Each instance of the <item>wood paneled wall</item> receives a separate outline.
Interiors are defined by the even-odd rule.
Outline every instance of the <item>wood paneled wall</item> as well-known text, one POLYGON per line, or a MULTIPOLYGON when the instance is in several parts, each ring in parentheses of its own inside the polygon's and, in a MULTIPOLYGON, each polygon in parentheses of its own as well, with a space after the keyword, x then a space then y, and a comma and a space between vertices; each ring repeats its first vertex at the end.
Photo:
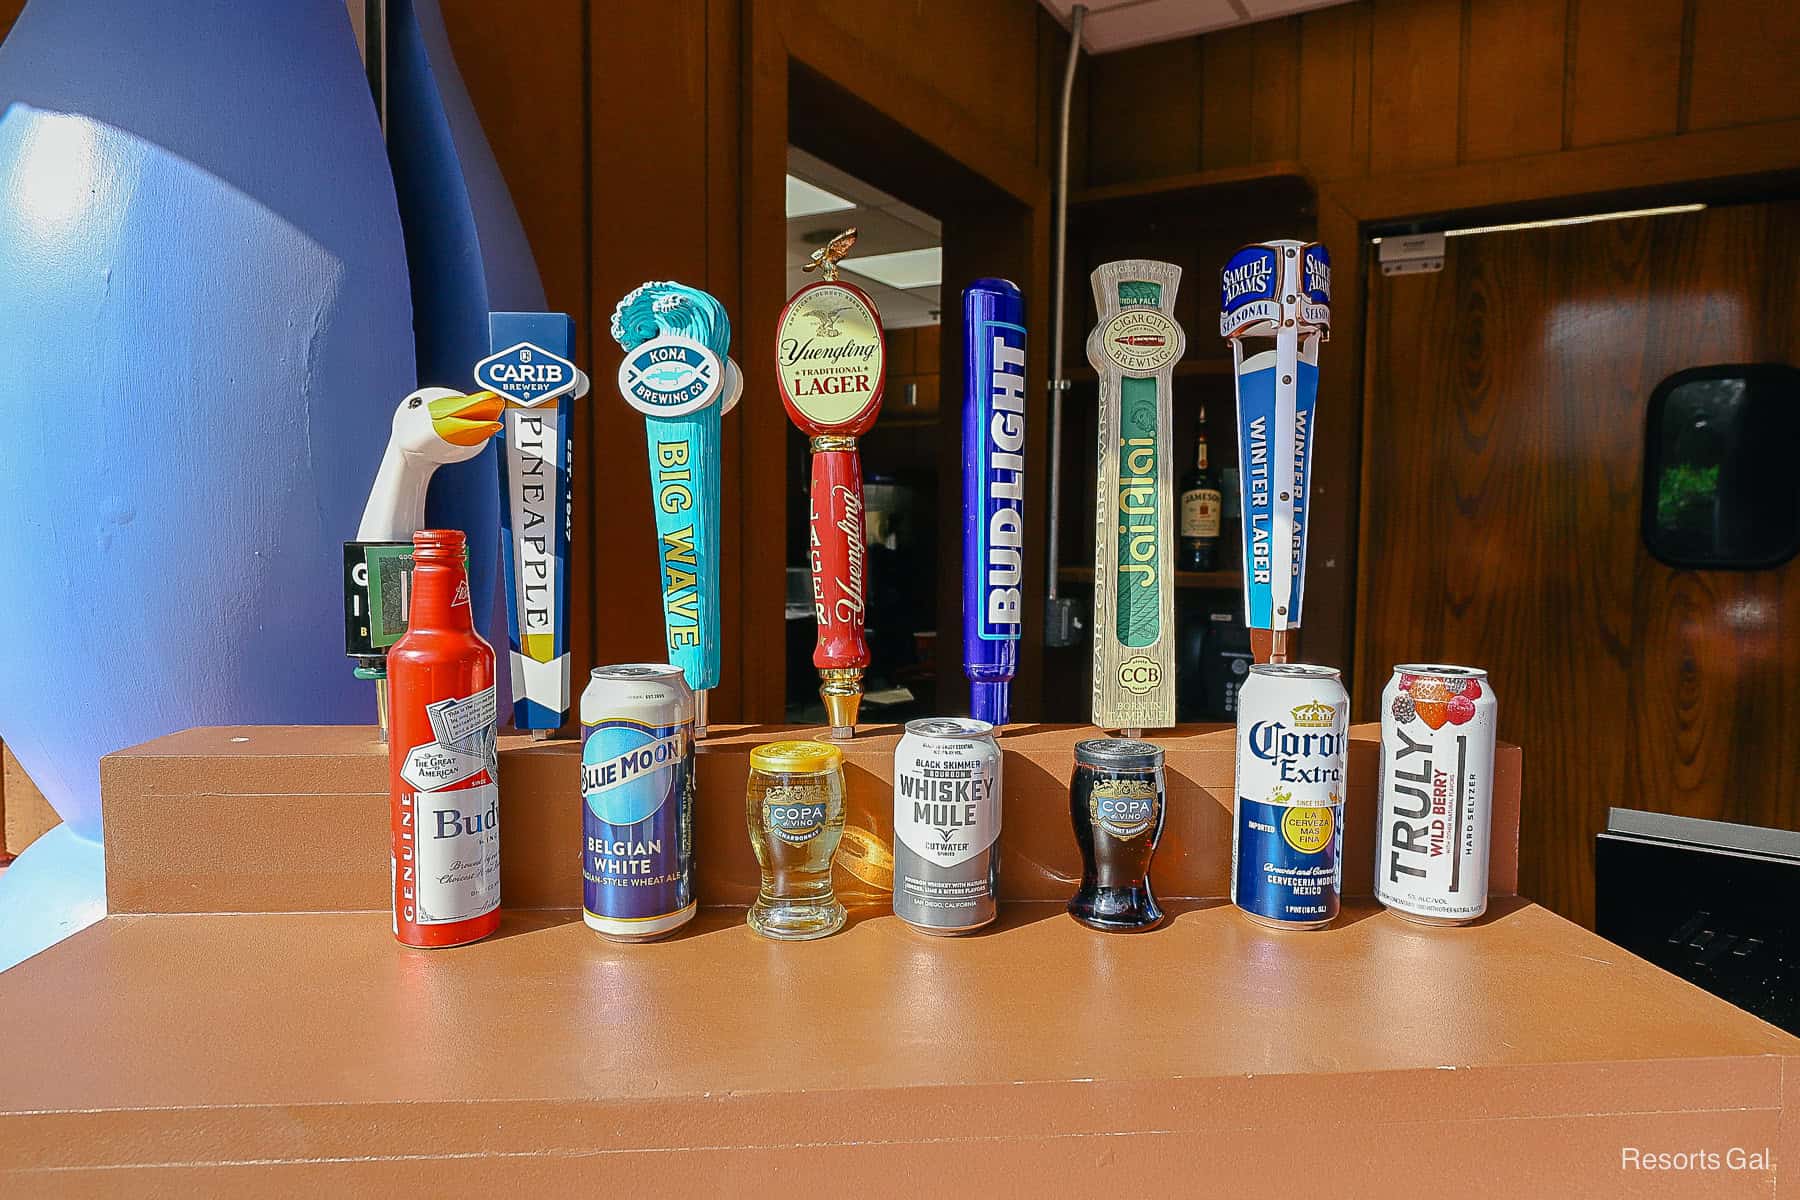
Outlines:
POLYGON ((1320 181, 1394 175, 1800 117, 1800 23, 1789 0, 1365 0, 1359 3, 1097 58, 1090 69, 1087 180, 1095 185, 1214 167, 1297 159, 1320 181))
MULTIPOLYGON (((482 0, 443 0, 458 63, 524 222, 552 305, 576 314, 588 372, 596 380, 576 449, 575 567, 578 608, 573 652, 577 665, 664 657, 642 421, 618 400, 610 383, 621 357, 606 328, 617 299, 646 278, 678 278, 716 293, 734 318, 733 354, 746 371, 745 401, 725 423, 723 611, 724 673, 713 699, 714 719, 781 720, 787 425, 766 362, 785 288, 783 204, 791 64, 823 77, 910 128, 945 155, 1033 202, 1048 192, 1042 165, 1041 78, 1061 35, 1030 0, 994 0, 976 22, 956 0, 874 0, 847 6, 816 0, 677 0, 631 3, 555 0, 498 11, 482 0)), ((875 181, 908 199, 900 183, 875 181)))

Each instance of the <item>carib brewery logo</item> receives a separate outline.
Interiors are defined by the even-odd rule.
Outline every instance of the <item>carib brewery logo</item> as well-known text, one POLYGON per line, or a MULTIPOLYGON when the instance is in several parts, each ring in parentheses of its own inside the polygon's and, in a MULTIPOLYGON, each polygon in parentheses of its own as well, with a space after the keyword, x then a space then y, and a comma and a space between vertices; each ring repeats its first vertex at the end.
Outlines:
POLYGON ((536 407, 574 390, 580 376, 575 364, 550 351, 528 342, 521 342, 479 361, 475 371, 476 380, 481 386, 498 394, 511 403, 527 407, 536 407))
POLYGON ((826 820, 826 806, 815 787, 787 785, 771 787, 763 798, 764 823, 769 832, 782 841, 790 844, 801 845, 813 840, 823 831, 826 820))
POLYGON ((640 345, 625 356, 618 371, 618 388, 631 406, 648 416, 675 417, 705 409, 718 396, 724 380, 724 368, 718 356, 702 343, 685 335, 663 334, 640 345))
POLYGON ((1289 721, 1258 721, 1252 724, 1247 739, 1248 748, 1255 757, 1276 767, 1278 781, 1284 783, 1343 784, 1342 766, 1345 736, 1337 727, 1338 715, 1335 707, 1315 700, 1294 707, 1289 713, 1289 721))
POLYGON ((1120 841, 1135 838, 1150 829, 1155 819, 1155 788, 1146 780, 1098 780, 1092 785, 1088 805, 1091 824, 1120 841))

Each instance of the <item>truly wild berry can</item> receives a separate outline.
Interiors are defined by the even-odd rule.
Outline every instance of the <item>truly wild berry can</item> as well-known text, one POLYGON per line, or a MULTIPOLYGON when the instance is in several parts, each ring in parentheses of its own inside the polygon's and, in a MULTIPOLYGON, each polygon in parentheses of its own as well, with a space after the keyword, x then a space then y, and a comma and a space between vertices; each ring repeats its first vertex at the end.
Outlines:
POLYGON ((1382 697, 1375 877, 1376 898, 1399 915, 1420 923, 1450 925, 1472 922, 1486 912, 1497 713, 1497 701, 1485 671, 1459 666, 1404 664, 1396 667, 1382 697))
POLYGON ((1337 669, 1320 666, 1260 663, 1252 665, 1238 698, 1235 812, 1231 885, 1233 902, 1256 922, 1277 928, 1308 929, 1328 925, 1340 912, 1343 797, 1345 788, 1348 699, 1337 669))
POLYGON ((927 934, 958 934, 984 926, 996 918, 1002 798, 1001 754, 988 721, 959 718, 929 718, 910 721, 895 753, 893 907, 897 916, 927 934))

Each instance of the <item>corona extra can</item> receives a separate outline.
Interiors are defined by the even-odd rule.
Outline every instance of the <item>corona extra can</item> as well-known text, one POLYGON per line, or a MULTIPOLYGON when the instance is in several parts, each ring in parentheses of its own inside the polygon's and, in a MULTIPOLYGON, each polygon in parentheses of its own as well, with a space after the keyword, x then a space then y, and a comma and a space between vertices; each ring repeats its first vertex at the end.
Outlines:
POLYGON ((1377 899, 1398 915, 1425 924, 1454 925, 1476 921, 1486 910, 1498 701, 1485 671, 1458 666, 1404 664, 1397 667, 1382 696, 1382 727, 1374 881, 1377 899))
POLYGON ((897 916, 924 933, 961 934, 991 923, 996 917, 1002 799, 1001 754, 988 721, 959 718, 928 718, 908 722, 895 753, 893 907, 897 916))
POLYGON ((691 919, 697 909, 693 889, 694 699, 679 667, 667 664, 629 664, 595 669, 581 700, 582 752, 584 919, 589 926, 614 941, 640 942, 665 936, 691 919))
POLYGON ((1337 669, 1320 666, 1258 663, 1253 665, 1238 697, 1235 809, 1231 886, 1233 903, 1255 921, 1279 929, 1312 929, 1330 924, 1340 909, 1343 797, 1345 793, 1348 698, 1337 669))

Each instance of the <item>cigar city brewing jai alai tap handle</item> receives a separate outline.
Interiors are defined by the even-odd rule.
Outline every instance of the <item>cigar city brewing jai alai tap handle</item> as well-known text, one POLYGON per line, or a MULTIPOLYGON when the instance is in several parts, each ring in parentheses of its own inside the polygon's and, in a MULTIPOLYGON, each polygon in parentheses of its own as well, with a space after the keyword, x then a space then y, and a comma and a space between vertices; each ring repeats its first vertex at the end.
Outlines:
POLYGON ((1126 260, 1102 264, 1091 275, 1099 322, 1087 340, 1087 357, 1098 374, 1098 452, 1094 597, 1093 724, 1135 736, 1144 729, 1175 725, 1173 585, 1173 472, 1170 458, 1172 371, 1185 349, 1185 335, 1172 316, 1181 270, 1176 265, 1148 260, 1126 260))
POLYGON ((1232 347, 1237 402, 1246 617, 1254 658, 1260 662, 1291 662, 1296 653, 1302 606, 1320 344, 1329 337, 1330 259, 1323 244, 1278 240, 1244 247, 1231 257, 1222 272, 1220 333, 1232 347))
POLYGON ((810 499, 810 556, 818 637, 814 657, 833 738, 853 736, 869 654, 864 635, 865 581, 864 495, 856 439, 873 426, 886 382, 882 324, 871 299, 853 284, 837 279, 837 261, 849 251, 857 236, 852 228, 815 253, 806 270, 820 269, 822 277, 793 293, 780 315, 776 352, 778 379, 785 409, 796 427, 808 435, 813 454, 810 499))
POLYGON ((708 690, 718 685, 721 670, 719 570, 721 531, 721 416, 735 404, 742 390, 742 372, 728 356, 731 327, 723 306, 708 293, 674 282, 647 282, 624 297, 615 308, 610 333, 626 352, 618 373, 618 388, 627 403, 644 415, 655 520, 668 661, 680 668, 695 697, 695 737, 705 737, 708 690))

